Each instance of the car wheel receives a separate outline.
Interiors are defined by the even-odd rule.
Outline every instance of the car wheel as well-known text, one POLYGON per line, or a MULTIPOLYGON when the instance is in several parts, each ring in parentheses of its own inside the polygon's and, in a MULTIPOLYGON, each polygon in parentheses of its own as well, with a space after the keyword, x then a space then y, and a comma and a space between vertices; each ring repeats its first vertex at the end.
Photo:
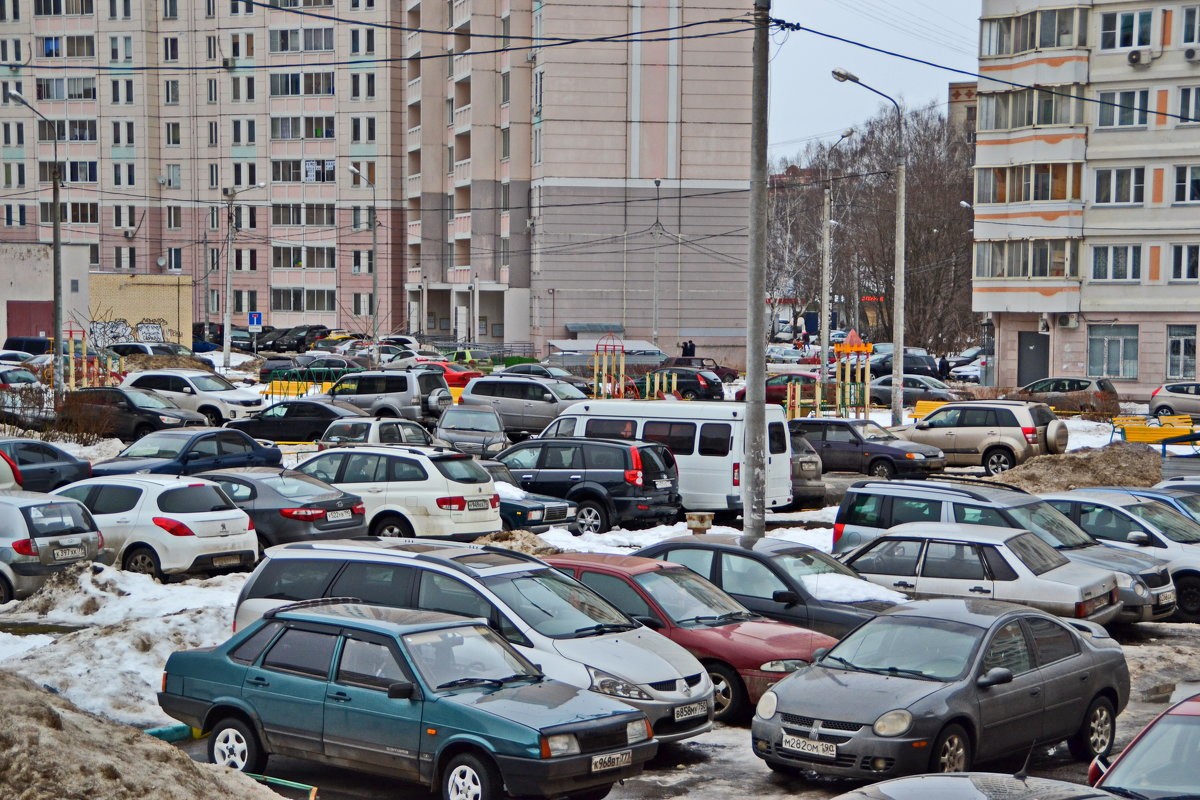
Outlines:
POLYGON ((380 517, 371 524, 371 535, 378 537, 390 537, 411 538, 415 534, 408 521, 397 515, 389 514, 380 517))
POLYGON ((122 561, 122 568, 126 571, 150 576, 159 581, 163 580, 159 559, 156 554, 149 546, 139 546, 133 548, 126 553, 122 561))
POLYGON ((221 427, 223 419, 220 413, 214 408, 206 407, 198 410, 199 412, 205 416, 210 426, 215 427, 221 427))
POLYGON ((10 602, 14 599, 14 591, 12 586, 6 578, 0 575, 0 604, 4 604, 10 602))
POLYGON ((870 476, 883 479, 890 479, 895 475, 896 471, 894 465, 889 461, 885 459, 878 459, 870 464, 867 472, 870 476))
POLYGON ((144 424, 137 426, 133 431, 133 439, 136 440, 145 436, 154 431, 152 426, 144 424))
POLYGON ((970 741, 965 731, 960 725, 953 724, 946 727, 937 738, 931 757, 929 771, 935 773, 963 772, 970 770, 972 759, 970 741))
POLYGON ((726 664, 714 663, 705 666, 714 686, 714 721, 735 722, 743 717, 747 708, 747 699, 745 690, 738 673, 726 664))
POLYGON ((265 766, 266 756, 263 752, 256 735, 244 721, 234 718, 224 718, 213 727, 209 741, 208 754, 211 763, 246 773, 260 774, 265 766))
POLYGON ((597 534, 607 532, 610 527, 605 509, 595 501, 588 500, 580 503, 577 511, 575 528, 579 534, 597 534))
POLYGON ((694 390, 687 390, 681 393, 682 398, 686 400, 695 400, 698 395, 694 390))
POLYGON ((442 800, 497 800, 502 797, 503 785, 497 770, 490 762, 472 753, 462 753, 451 758, 442 775, 442 800))
POLYGON ((1013 454, 1005 448, 999 447, 995 447, 985 452, 983 458, 983 464, 985 471, 988 475, 995 475, 1012 469, 1015 465, 1015 460, 1013 454))
POLYGON ((1068 747, 1073 757, 1078 761, 1089 762, 1098 757, 1106 757, 1112 749, 1115 736, 1115 712, 1111 701, 1105 697, 1096 697, 1089 706, 1080 728, 1068 741, 1068 747))
POLYGON ((1177 594, 1177 606, 1174 617, 1181 621, 1186 622, 1200 623, 1200 577, 1189 575, 1180 577, 1175 579, 1177 594))
POLYGON ((610 794, 612 787, 612 783, 606 786, 598 787, 569 795, 569 800, 603 800, 610 794))
POLYGON ((1168 405, 1162 405, 1155 408, 1153 412, 1155 416, 1170 416, 1175 414, 1174 409, 1168 405))
POLYGON ((395 418, 397 415, 391 410, 387 408, 382 408, 375 412, 375 416, 381 419, 388 418, 395 418))
POLYGON ((1065 423, 1061 420, 1056 419, 1050 421, 1046 429, 1046 433, 1047 451, 1052 454, 1062 454, 1066 452, 1069 438, 1069 433, 1065 423))

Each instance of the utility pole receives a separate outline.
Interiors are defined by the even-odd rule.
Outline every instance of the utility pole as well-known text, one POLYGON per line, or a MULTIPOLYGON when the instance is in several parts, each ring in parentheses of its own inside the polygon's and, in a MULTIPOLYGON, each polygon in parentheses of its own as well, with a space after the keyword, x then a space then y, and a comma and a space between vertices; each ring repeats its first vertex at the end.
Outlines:
POLYGON ((253 189, 260 189, 266 186, 265 181, 258 184, 240 189, 228 186, 221 191, 226 198, 227 208, 226 268, 224 285, 223 310, 223 366, 226 371, 231 368, 232 297, 232 276, 234 261, 233 243, 236 230, 234 215, 234 201, 237 196, 246 191, 253 189))
POLYGON ((747 304, 746 464, 743 476, 743 534, 752 538, 762 538, 765 533, 766 474, 765 339, 767 204, 767 130, 770 0, 755 0, 752 54, 752 90, 750 160, 750 236, 747 304))

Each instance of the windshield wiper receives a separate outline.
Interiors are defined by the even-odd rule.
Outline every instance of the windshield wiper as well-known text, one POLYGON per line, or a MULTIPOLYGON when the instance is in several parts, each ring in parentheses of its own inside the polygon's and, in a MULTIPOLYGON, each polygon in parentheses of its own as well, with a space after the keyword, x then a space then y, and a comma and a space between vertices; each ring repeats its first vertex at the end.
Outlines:
POLYGON ((920 670, 894 667, 879 668, 888 674, 899 675, 904 675, 926 679, 932 677, 920 670))
POLYGON ((838 656, 827 655, 821 659, 822 663, 827 660, 837 662, 852 670, 858 670, 862 669, 848 660, 838 656))
POLYGON ((631 629, 635 626, 625 623, 599 623, 592 626, 588 626, 576 629, 575 636, 589 636, 600 635, 605 633, 626 631, 631 629))
POLYGON ((531 680, 535 682, 541 681, 545 676, 541 673, 514 673, 514 674, 501 678, 495 680, 502 684, 524 680, 531 680))
POLYGON ((740 611, 728 612, 719 616, 717 621, 736 620, 745 620, 756 619, 759 615, 753 612, 746 610, 740 611))
POLYGON ((502 685, 503 679, 479 677, 463 677, 440 684, 435 688, 439 690, 471 685, 486 684, 491 684, 502 685))
POLYGON ((700 615, 680 620, 681 623, 695 623, 697 624, 712 623, 719 621, 722 617, 715 615, 700 615))
MULTIPOLYGON (((1119 796, 1129 798, 1133 800, 1148 800, 1148 796, 1133 790, 1120 787, 1105 786, 1101 787, 1106 791, 1119 796)), ((1194 797, 1197 795, 1180 795, 1174 800, 1184 800, 1189 797, 1194 797)), ((1172 798, 1159 798, 1155 800, 1172 800, 1172 798)))

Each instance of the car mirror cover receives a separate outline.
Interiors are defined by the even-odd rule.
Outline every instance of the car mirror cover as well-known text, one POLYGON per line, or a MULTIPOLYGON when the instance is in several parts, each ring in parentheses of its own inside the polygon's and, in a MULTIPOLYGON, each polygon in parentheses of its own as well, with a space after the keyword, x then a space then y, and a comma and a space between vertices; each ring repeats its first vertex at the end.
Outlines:
POLYGON ((782 603, 788 606, 794 605, 800 602, 798 595, 794 592, 789 590, 775 590, 772 595, 772 601, 782 603))
POLYGON ((389 699, 414 699, 415 687, 413 683, 408 681, 400 681, 389 685, 387 691, 387 695, 389 699))
POLYGON ((993 667, 977 679, 976 684, 981 688, 987 688, 993 686, 1004 684, 1011 683, 1014 677, 1012 671, 1003 667, 993 667))

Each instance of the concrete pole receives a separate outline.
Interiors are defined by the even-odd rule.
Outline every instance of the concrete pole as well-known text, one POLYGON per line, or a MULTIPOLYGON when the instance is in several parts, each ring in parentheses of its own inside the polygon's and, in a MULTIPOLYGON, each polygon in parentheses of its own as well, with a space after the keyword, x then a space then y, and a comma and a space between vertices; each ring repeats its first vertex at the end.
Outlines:
POLYGON ((897 166, 896 190, 895 255, 893 302, 894 306, 892 379, 891 396, 892 421, 893 427, 904 423, 903 402, 903 370, 905 323, 905 202, 906 166, 903 156, 897 166))
POLYGON ((819 326, 820 350, 819 384, 825 384, 825 371, 828 364, 831 309, 831 226, 831 191, 831 179, 824 188, 823 197, 822 248, 820 312, 821 317, 819 326))

